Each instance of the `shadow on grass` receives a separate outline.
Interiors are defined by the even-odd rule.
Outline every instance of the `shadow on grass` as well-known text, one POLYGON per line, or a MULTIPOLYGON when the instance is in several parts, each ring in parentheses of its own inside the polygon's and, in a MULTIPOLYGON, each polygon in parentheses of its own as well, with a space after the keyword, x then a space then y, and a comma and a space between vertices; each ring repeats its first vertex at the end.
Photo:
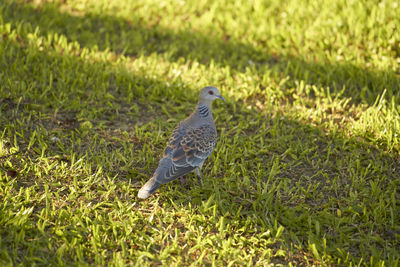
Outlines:
MULTIPOLYGON (((399 198, 400 181, 398 175, 400 168, 399 159, 355 138, 345 138, 340 135, 332 135, 316 127, 285 118, 273 117, 265 113, 267 124, 271 124, 268 131, 249 129, 240 134, 224 135, 220 137, 220 143, 213 155, 205 164, 206 178, 203 186, 198 186, 193 182, 183 190, 178 182, 160 188, 158 193, 161 199, 172 199, 176 205, 187 205, 188 201, 193 206, 201 207, 210 201, 209 206, 216 205, 219 216, 223 216, 227 225, 239 220, 253 225, 256 233, 263 233, 268 225, 273 235, 277 232, 276 224, 284 226, 286 235, 282 242, 288 247, 298 246, 306 251, 311 242, 316 244, 318 250, 342 259, 347 257, 338 248, 349 253, 351 262, 357 262, 362 258, 368 262, 371 258, 395 262, 400 255, 396 250, 399 245, 400 225, 394 222, 392 212, 400 210, 400 205, 392 202, 392 197, 399 198), (220 160, 218 170, 213 166, 215 158, 220 160), (320 242, 322 238, 326 240, 326 246, 320 242), (242 144, 235 144, 235 140, 241 140, 242 144), (220 162, 228 158, 230 162, 220 162), (237 147, 233 152, 231 147, 237 147)), ((301 259, 287 257, 299 264, 310 264, 301 259)), ((220 122, 220 127, 229 128, 234 126, 227 123, 220 122)), ((209 232, 219 231, 215 222, 215 228, 209 232)))
MULTIPOLYGON (((162 201, 167 201, 168 196, 178 204, 187 205, 188 201, 199 207, 214 194, 219 215, 230 218, 232 211, 239 211, 237 220, 254 219, 255 231, 264 230, 275 221, 284 226, 289 233, 292 242, 306 247, 311 237, 319 240, 321 232, 326 234, 329 253, 336 254, 336 248, 329 247, 329 243, 342 245, 356 257, 373 255, 368 246, 380 247, 388 243, 396 245, 399 229, 389 225, 393 215, 384 211, 390 206, 394 212, 399 210, 398 204, 391 204, 392 194, 397 200, 399 186, 397 174, 399 170, 398 160, 392 155, 387 155, 378 149, 361 142, 327 134, 319 128, 284 118, 274 118, 264 112, 262 120, 270 123, 269 130, 263 132, 258 128, 246 128, 238 137, 244 147, 252 147, 251 151, 234 155, 231 151, 215 152, 212 159, 207 162, 209 167, 218 152, 222 159, 227 152, 232 162, 244 168, 237 169, 222 161, 223 168, 211 172, 203 187, 193 187, 180 195, 170 191, 166 187, 179 187, 177 183, 162 187, 159 191, 162 201), (278 158, 283 168, 269 179, 267 175, 278 158), (250 170, 256 170, 259 165, 264 173, 260 176, 250 170), (260 136, 268 150, 259 141, 253 136, 260 136), (316 230, 315 220, 320 222, 320 230, 316 230), (341 232, 337 226, 346 228, 348 232, 341 232), (371 213, 363 214, 365 208, 371 209, 371 213), (338 215, 337 210, 341 210, 343 219, 338 215), (374 227, 375 220, 381 221, 374 227), (243 179, 248 176, 248 183, 243 179)), ((57 85, 53 82, 55 93, 67 87, 71 89, 68 101, 76 102, 76 109, 69 107, 74 113, 68 115, 62 112, 56 115, 59 106, 42 102, 23 103, 22 113, 14 112, 18 102, 11 99, 1 102, 2 112, 8 112, 17 119, 25 118, 24 112, 38 111, 31 121, 21 120, 20 128, 25 130, 27 141, 32 130, 43 128, 59 137, 69 152, 73 152, 82 157, 88 153, 104 155, 103 161, 88 157, 94 170, 103 168, 109 176, 122 175, 121 183, 128 184, 130 163, 117 162, 117 153, 124 152, 122 143, 135 142, 117 132, 102 132, 105 142, 95 142, 96 128, 88 129, 81 146, 74 143, 70 133, 80 128, 80 120, 90 114, 94 120, 113 123, 121 118, 115 115, 115 107, 119 108, 121 114, 134 120, 125 119, 110 128, 116 129, 128 124, 126 130, 133 131, 139 119, 160 113, 145 109, 146 104, 139 94, 135 95, 140 100, 124 103, 122 99, 128 94, 128 90, 120 91, 112 70, 108 77, 109 84, 104 91, 112 95, 111 102, 105 98, 91 98, 93 89, 86 84, 79 89, 68 84, 57 85), (109 106, 98 113, 93 110, 87 114, 80 111, 91 109, 87 106, 96 103, 95 109, 109 106), (136 111, 131 111, 131 105, 143 105, 136 111), (44 113, 50 116, 41 118, 39 113, 44 113), (45 105, 40 107, 34 104, 45 105)), ((59 12, 55 6, 45 4, 39 11, 27 6, 20 7, 19 12, 8 14, 8 19, 16 23, 26 16, 32 25, 40 27, 43 33, 54 31, 76 40, 83 46, 97 46, 108 49, 94 31, 103 23, 112 27, 119 25, 121 33, 111 43, 115 50, 125 55, 139 55, 155 52, 169 52, 168 47, 173 46, 177 47, 171 58, 177 60, 180 56, 207 64, 213 60, 222 66, 226 64, 240 73, 243 69, 233 62, 242 62, 244 66, 249 57, 256 55, 263 60, 270 56, 239 43, 217 41, 215 43, 191 33, 175 34, 171 32, 130 26, 128 22, 111 17, 98 17, 94 16, 78 17, 59 12), (119 36, 143 34, 146 41, 154 39, 137 50, 135 45, 118 51, 118 44, 123 43, 119 36), (55 14, 60 18, 60 25, 45 25, 46 18, 55 14), (167 43, 165 51, 156 46, 160 41, 167 43), (235 59, 230 53, 248 51, 235 59), (90 35, 91 43, 87 43, 79 36, 90 35), (80 28, 87 21, 91 26, 80 28), (195 48, 188 49, 191 41, 195 48), (205 45, 208 51, 202 51, 205 45)), ((139 162, 142 176, 133 176, 132 181, 139 182, 155 168, 164 143, 162 139, 153 147, 155 159, 150 163, 139 162)), ((90 71, 95 68, 92 63, 70 56, 67 60, 80 67, 79 71, 89 78, 93 78, 102 70, 90 71)), ((53 54, 37 50, 41 64, 56 65, 66 59, 66 55, 53 54)), ((244 111, 239 104, 229 103, 225 112, 234 114, 233 110, 239 110, 230 122, 217 122, 227 129, 234 127, 244 111)), ((137 87, 165 87, 164 82, 140 77, 131 77, 137 87)), ((47 85, 35 79, 44 75, 31 75, 27 83, 38 84, 37 91, 43 94, 47 85)), ((366 73, 366 81, 361 81, 359 86, 369 86, 368 81, 378 82, 383 74, 366 73)), ((56 145, 47 146, 46 157, 65 153, 56 145)), ((236 133, 221 136, 220 140, 229 148, 236 133)), ((24 49, 15 44, 13 56, 24 57, 24 49)), ((275 62, 271 64, 305 64, 298 60, 275 62)), ((5 244, 12 244, 17 237, 8 237, 4 229, 5 244)), ((327 67, 305 63, 306 70, 327 67)), ((38 62, 27 63, 26 69, 37 69, 38 62)), ((107 29, 103 37, 115 35, 111 29, 107 29)), ((28 254, 23 245, 17 256, 28 254)), ((36 143, 37 157, 42 148, 40 143, 36 143)), ((383 258, 388 259, 391 251, 384 251, 383 258)), ((126 158, 133 159, 132 155, 125 151, 126 158)), ((39 252, 48 255, 49 249, 39 252)), ((148 131, 158 130, 149 127, 148 131)), ((305 77, 305 72, 298 77, 305 77)), ((28 76, 22 74, 21 79, 28 76)), ((336 83, 342 82, 337 78, 336 83)))
MULTIPOLYGON (((5 22, 11 22, 15 28, 21 22, 28 22, 34 28, 38 27, 42 35, 49 33, 57 33, 65 36, 71 41, 76 41, 83 47, 97 47, 102 50, 108 49, 118 54, 133 57, 137 57, 153 53, 166 54, 169 60, 174 61, 183 58, 190 62, 198 62, 207 65, 212 62, 221 67, 228 66, 236 72, 243 72, 247 68, 254 68, 260 76, 266 71, 271 71, 276 78, 280 80, 283 75, 291 78, 288 82, 288 86, 294 85, 295 80, 303 80, 308 84, 329 87, 334 93, 341 91, 345 85, 344 96, 352 97, 354 102, 363 102, 370 105, 380 96, 386 87, 386 97, 390 100, 393 95, 396 101, 400 104, 400 80, 396 74, 391 71, 378 71, 361 68, 349 62, 345 63, 311 62, 301 58, 285 56, 276 52, 272 53, 265 48, 252 46, 238 40, 228 39, 216 36, 206 36, 201 33, 188 31, 177 32, 170 29, 157 26, 146 25, 132 14, 132 19, 127 20, 113 16, 87 13, 83 15, 73 15, 69 13, 60 11, 60 7, 56 4, 46 3, 41 4, 40 8, 35 8, 29 4, 19 4, 12 2, 3 9, 3 18, 5 22), (252 67, 249 62, 253 62, 252 67)), ((266 86, 262 84, 258 86, 266 86)))

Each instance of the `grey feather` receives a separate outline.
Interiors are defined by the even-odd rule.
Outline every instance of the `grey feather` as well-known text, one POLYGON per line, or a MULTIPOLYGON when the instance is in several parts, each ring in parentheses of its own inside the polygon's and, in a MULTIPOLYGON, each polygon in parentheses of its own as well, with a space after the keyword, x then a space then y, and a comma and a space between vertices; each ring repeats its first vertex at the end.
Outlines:
POLYGON ((206 159, 212 152, 216 144, 217 138, 217 133, 211 111, 211 102, 218 98, 223 99, 219 94, 218 90, 214 87, 206 87, 201 90, 198 104, 195 111, 187 118, 180 123, 173 131, 158 167, 148 182, 139 190, 138 197, 142 199, 148 198, 161 185, 176 179, 193 171, 201 167, 206 159))

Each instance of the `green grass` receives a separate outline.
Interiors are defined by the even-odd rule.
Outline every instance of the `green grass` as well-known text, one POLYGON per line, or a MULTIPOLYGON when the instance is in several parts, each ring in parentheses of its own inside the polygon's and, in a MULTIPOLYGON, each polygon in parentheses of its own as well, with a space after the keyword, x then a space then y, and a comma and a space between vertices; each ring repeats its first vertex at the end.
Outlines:
POLYGON ((84 265, 247 266, 288 265, 399 266, 400 257, 400 3, 395 1, 203 1, 121 1, 89 0, 49 1, 7 0, 0 4, 0 265, 84 265), (155 195, 145 201, 139 201, 136 196, 139 189, 154 171, 173 127, 194 109, 199 90, 206 85, 215 85, 228 101, 215 103, 213 111, 219 135, 217 147, 204 166, 205 181, 199 187, 193 174, 185 186, 175 181, 160 188, 155 195))

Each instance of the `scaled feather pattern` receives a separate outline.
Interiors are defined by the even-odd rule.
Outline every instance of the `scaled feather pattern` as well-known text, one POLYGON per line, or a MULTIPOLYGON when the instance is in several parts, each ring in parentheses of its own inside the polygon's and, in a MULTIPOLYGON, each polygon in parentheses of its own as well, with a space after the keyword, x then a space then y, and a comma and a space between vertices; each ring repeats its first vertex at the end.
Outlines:
POLYGON ((157 168, 153 175, 145 185, 138 191, 138 198, 145 199, 152 195, 159 186, 176 179, 189 173, 201 168, 204 162, 215 148, 217 140, 217 133, 211 111, 211 104, 214 99, 225 99, 219 93, 217 88, 213 87, 205 87, 200 92, 198 105, 193 113, 179 124, 173 131, 157 168))

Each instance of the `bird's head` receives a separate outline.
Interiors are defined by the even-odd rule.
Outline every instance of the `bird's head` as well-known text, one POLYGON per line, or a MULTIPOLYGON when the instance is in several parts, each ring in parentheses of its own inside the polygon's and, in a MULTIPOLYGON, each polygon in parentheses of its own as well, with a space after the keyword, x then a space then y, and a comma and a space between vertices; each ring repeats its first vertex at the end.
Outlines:
POLYGON ((199 97, 199 102, 211 102, 216 99, 220 99, 224 101, 226 100, 220 95, 220 94, 217 88, 209 86, 210 87, 204 87, 201 91, 199 97))

